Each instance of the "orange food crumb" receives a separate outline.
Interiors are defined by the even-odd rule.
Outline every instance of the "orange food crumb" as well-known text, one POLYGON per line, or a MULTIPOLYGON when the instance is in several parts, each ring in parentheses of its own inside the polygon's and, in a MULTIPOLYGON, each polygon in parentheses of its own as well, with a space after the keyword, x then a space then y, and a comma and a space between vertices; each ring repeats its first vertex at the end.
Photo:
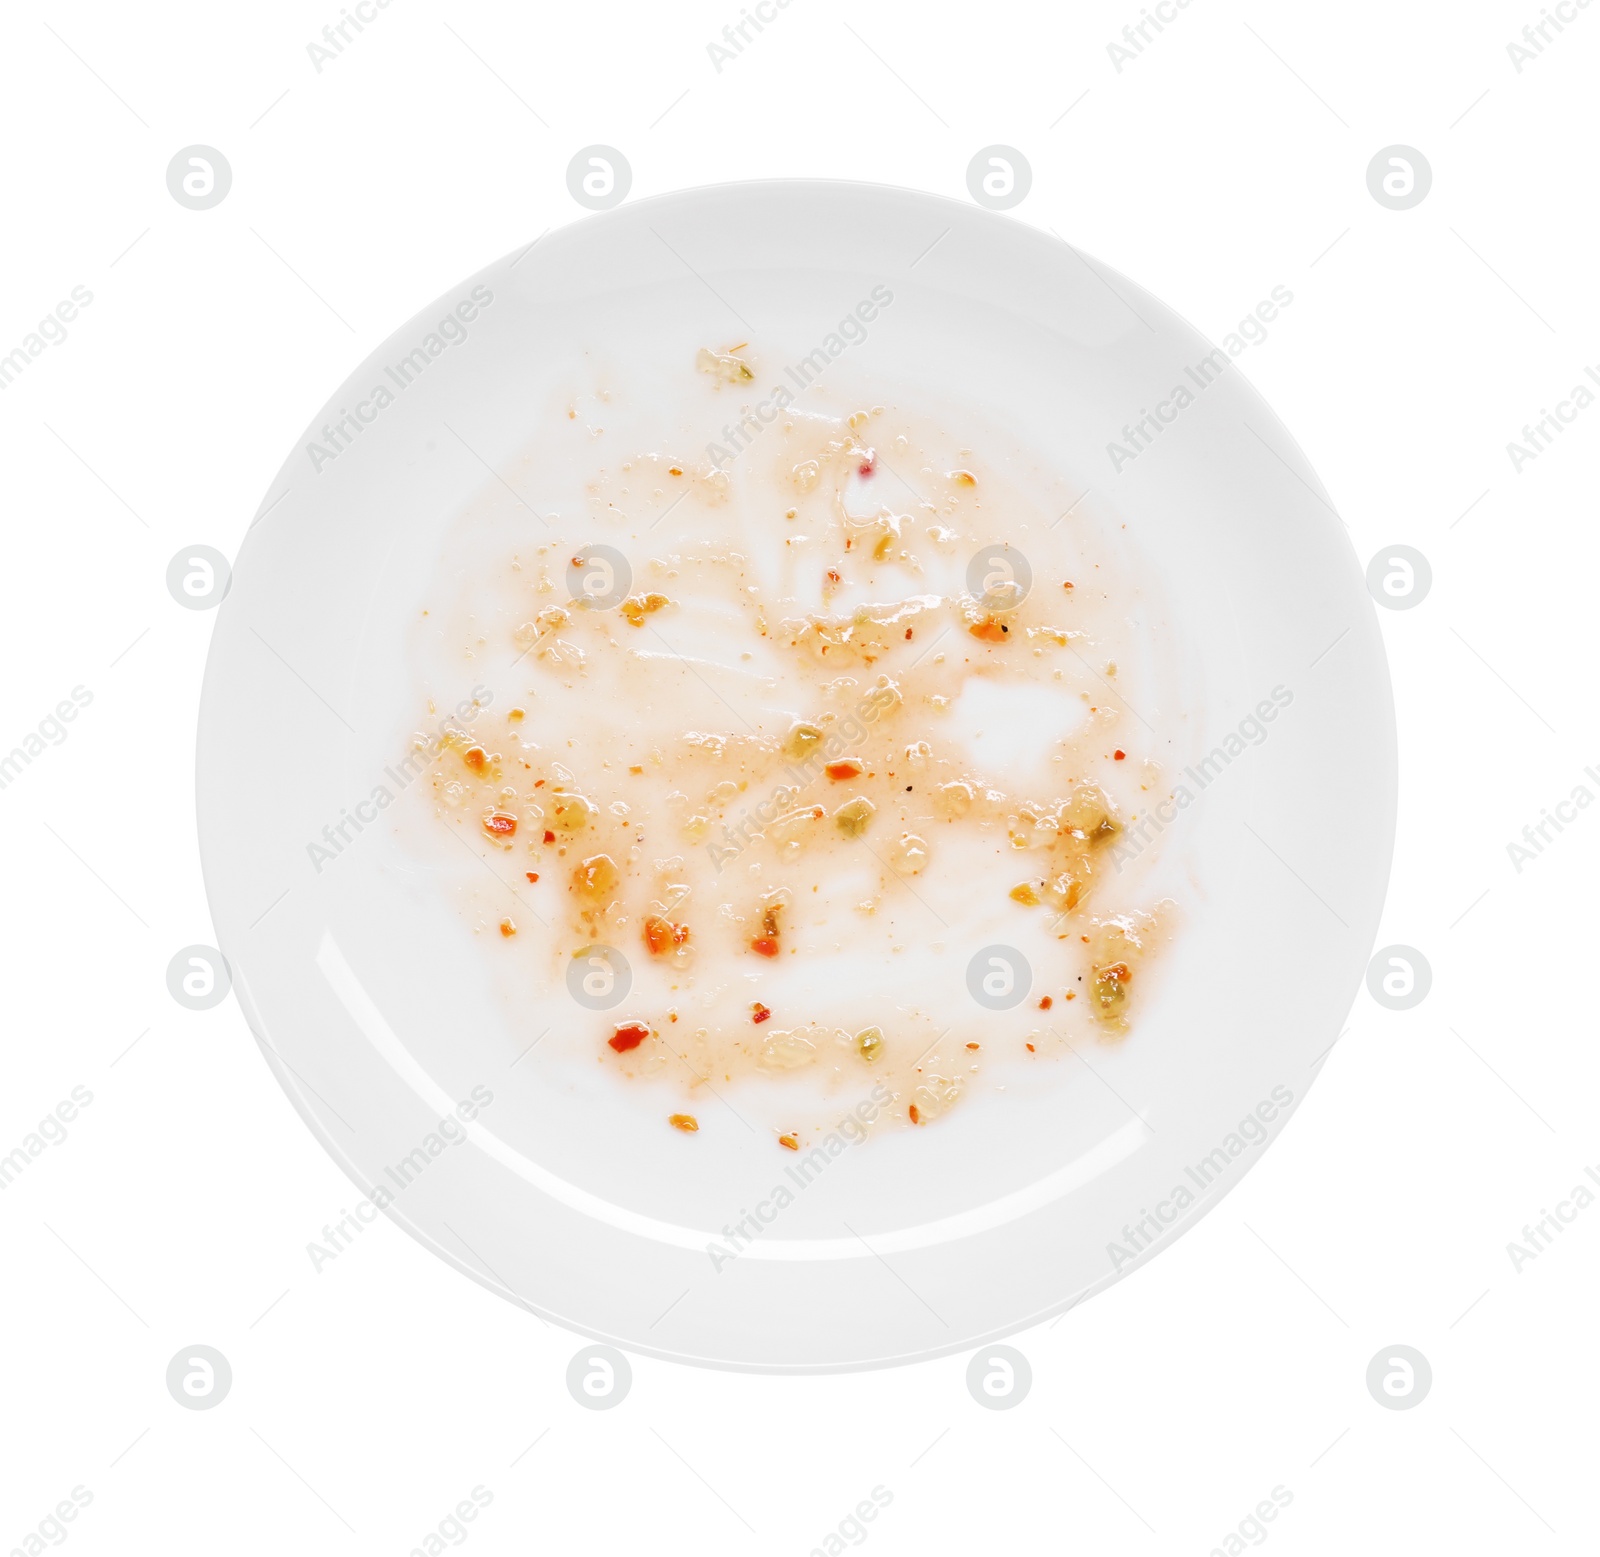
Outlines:
POLYGON ((753 950, 766 957, 773 958, 779 954, 779 945, 777 939, 771 936, 762 936, 754 939, 751 944, 753 950))
POLYGON ((956 484, 969 487, 976 486, 976 478, 971 472, 964 470, 957 470, 952 473, 952 478, 956 484))
POLYGON ((505 918, 500 922, 499 929, 503 937, 509 938, 513 936, 517 933, 515 924, 511 919, 505 918))
POLYGON ((514 722, 520 722, 525 716, 525 711, 519 707, 515 707, 508 711, 508 720, 514 722))
POLYGON ((760 1002, 753 1002, 752 1007, 752 1020, 755 1024, 759 1024, 769 1019, 771 1013, 770 1008, 760 1002))
POLYGON ((494 811, 483 818, 482 825, 485 832, 495 837, 508 838, 514 835, 517 829, 517 819, 508 813, 500 811, 494 811))
POLYGON ((1052 997, 1047 994, 1040 999, 1038 1003, 1038 1008, 1042 1010, 1047 1010, 1051 1009, 1053 1002, 1052 997))
POLYGON ((638 1047, 650 1034, 647 1026, 638 1022, 629 1022, 618 1025, 608 1043, 617 1052, 627 1052, 638 1047))
POLYGON ((1064 999, 1068 1001, 1074 1000, 1076 996, 1075 992, 1070 991, 1065 994, 1064 999))
POLYGON ((479 746, 473 746, 463 753, 463 761, 466 766, 473 771, 480 774, 486 769, 488 759, 485 750, 479 746))
POLYGON ((990 616, 969 626, 969 634, 983 641, 994 642, 1004 641, 1008 634, 1008 626, 996 621, 990 616))
POLYGON ((526 879, 531 883, 536 883, 539 879, 539 873, 535 872, 526 872, 526 879))
POLYGON ((686 943, 690 933, 687 925, 676 924, 659 915, 650 915, 645 918, 643 925, 643 937, 652 956, 661 956, 686 943))
POLYGON ((913 1124, 921 1124, 921 1117, 917 1105, 911 1104, 908 1109, 908 1116, 913 1124))
POLYGON ((685 1133, 696 1133, 699 1128, 698 1121, 694 1116, 686 1114, 671 1114, 668 1120, 669 1124, 675 1128, 685 1133))
POLYGON ((1122 749, 1116 749, 1113 754, 1115 760, 1120 761, 1125 760, 1126 754, 1122 749))
POLYGON ((794 1151, 799 1151, 799 1144, 797 1136, 793 1132, 779 1136, 779 1144, 787 1149, 794 1151))
POLYGON ((1036 1052, 1035 1045, 1029 1041, 1026 1045, 1028 1052, 1032 1053, 1036 1052))
POLYGON ((863 770, 862 764, 852 758, 827 764, 825 770, 830 779, 836 781, 842 781, 858 777, 863 770))
POLYGON ((978 1042, 967 1042, 966 1049, 974 1051, 979 1050, 980 1046, 978 1042))
POLYGON ((677 465, 669 466, 669 474, 675 476, 681 476, 683 473, 683 468, 677 465))

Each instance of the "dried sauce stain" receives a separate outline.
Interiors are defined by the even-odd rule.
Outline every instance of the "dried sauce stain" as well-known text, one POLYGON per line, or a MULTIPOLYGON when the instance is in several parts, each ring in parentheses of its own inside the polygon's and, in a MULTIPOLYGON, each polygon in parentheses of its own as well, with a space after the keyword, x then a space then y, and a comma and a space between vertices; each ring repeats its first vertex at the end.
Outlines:
MULTIPOLYGON (((503 631, 517 680, 505 689, 512 704, 492 741, 464 715, 446 725, 429 770, 437 814, 499 850, 530 854, 529 887, 559 864, 538 902, 564 922, 521 934, 520 945, 557 952, 563 934, 637 953, 633 999, 649 1016, 591 1030, 627 1076, 653 1074, 678 1054, 695 1080, 804 1072, 882 1079, 896 1118, 927 1126, 958 1104, 989 1051, 1016 1056, 1014 1045, 972 1040, 980 1016, 959 1011, 946 1055, 959 1055, 961 1075, 941 1075, 939 1047, 952 1023, 934 1009, 875 1006, 884 1026, 812 1019, 799 1000, 844 1001, 829 985, 828 954, 845 949, 854 932, 838 920, 843 880, 867 879, 842 906, 900 953, 918 898, 955 887, 1023 936, 1044 936, 1087 999, 1056 1018, 1110 1042, 1123 1038, 1143 997, 1141 966, 1165 936, 1165 909, 1089 915, 1116 882, 1115 850, 1132 822, 1111 792, 1130 752, 1109 737, 1127 732, 1085 656, 1117 675, 1092 629, 1102 594, 1065 581, 1027 593, 1013 581, 942 594, 927 586, 930 560, 961 558, 963 546, 1043 544, 1003 482, 948 461, 907 456, 908 438, 883 429, 881 406, 840 421, 786 421, 750 466, 632 455, 589 482, 593 509, 626 546, 633 572, 611 607, 560 599, 568 564, 603 557, 551 538, 512 563, 522 591, 503 631), (1050 687, 1065 682, 1088 711, 1049 747, 1049 779, 982 769, 983 746, 952 735, 949 720, 968 686, 1050 687), (758 476, 762 458, 779 474, 769 519, 784 530, 785 587, 768 583, 730 531, 723 540, 709 516, 758 476), (729 670, 691 647, 708 599, 725 602, 714 630, 763 687, 758 717, 739 712, 729 670), (681 499, 695 542, 648 539, 651 525, 681 499), (670 673, 704 726, 679 728, 663 688, 670 673), (927 500, 900 511, 909 483, 883 477, 920 471, 927 500), (649 1022, 679 1022, 673 999, 694 1014, 669 1045, 649 1022), (773 1006, 746 993, 772 993, 794 1027, 773 1031, 773 1006), (1083 620, 1070 628, 1048 619, 1049 602, 1083 620), (828 905, 819 915, 795 912, 801 893, 828 905), (594 719, 551 717, 564 699, 594 719), (631 725, 595 697, 630 708, 631 725), (781 984, 791 966, 812 984, 781 984)), ((755 382, 748 342, 697 353, 709 394, 755 382)), ((1040 1012, 1076 1001, 1072 988, 1030 1002, 1040 1012)), ((1143 790, 1157 787, 1155 760, 1139 752, 1143 790)), ((493 916, 505 940, 519 936, 516 919, 493 916)), ((693 1114, 670 1114, 674 1129, 698 1131, 693 1114)), ((473 616, 473 657, 489 641, 473 616)), ((784 1130, 779 1146, 798 1151, 800 1131, 784 1130)))

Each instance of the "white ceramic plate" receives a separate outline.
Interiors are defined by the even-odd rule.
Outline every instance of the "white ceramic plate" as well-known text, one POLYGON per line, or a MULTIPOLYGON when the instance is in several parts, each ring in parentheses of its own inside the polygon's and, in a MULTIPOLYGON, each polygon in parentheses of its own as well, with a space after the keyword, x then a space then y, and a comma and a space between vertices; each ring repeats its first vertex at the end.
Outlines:
MULTIPOLYGON (((239 1000, 278 1080, 353 1181, 429 1248, 509 1298, 594 1337, 674 1359, 752 1370, 817 1371, 887 1364, 976 1346, 1063 1310, 1173 1242, 1254 1163, 1305 1093, 1355 994, 1377 925, 1390 862, 1397 781, 1392 701, 1375 615, 1345 531, 1300 451, 1232 364, 1157 300, 1058 241, 1007 219, 922 194, 847 184, 782 182, 704 189, 625 206, 555 233, 457 287, 393 336, 334 395, 285 464, 241 550, 207 663, 199 741, 198 808, 207 890, 239 1000), (880 1134, 839 1154, 730 1262, 709 1257, 731 1223, 773 1202, 786 1165, 760 1132, 641 1130, 639 1097, 607 1074, 582 1080, 529 1043, 587 1016, 557 987, 509 1004, 459 906, 460 875, 415 846, 413 795, 395 768, 419 722, 412 638, 421 603, 463 582, 437 576, 444 537, 468 505, 498 500, 501 523, 552 500, 557 473, 530 472, 514 458, 549 407, 660 364, 749 334, 773 371, 808 354, 878 285, 894 299, 829 370, 831 394, 905 401, 984 430, 988 452, 1041 494, 1078 494, 1055 564, 1068 565, 1075 533, 1116 551, 1141 587, 1127 621, 1173 673, 1145 677, 1151 702, 1135 715, 1190 800, 1162 829, 1153 884, 1178 901, 1183 917, 1132 1037, 1117 1046, 1079 1045, 1045 1085, 977 1096, 931 1128, 880 1134), (1132 461, 1111 458, 1107 445, 1186 382, 1206 383, 1132 461)), ((657 398, 631 408, 691 449, 715 439, 696 402, 657 398)))

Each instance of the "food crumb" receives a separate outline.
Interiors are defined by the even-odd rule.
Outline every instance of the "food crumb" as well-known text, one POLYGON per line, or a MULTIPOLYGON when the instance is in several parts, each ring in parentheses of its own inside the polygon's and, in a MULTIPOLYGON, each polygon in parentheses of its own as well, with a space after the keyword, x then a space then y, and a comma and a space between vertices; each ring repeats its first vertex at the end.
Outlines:
POLYGON ((799 1148, 798 1136, 792 1132, 779 1136, 779 1144, 787 1149, 798 1152, 799 1148))
POLYGON ((771 1014, 770 1008, 760 1002, 753 1002, 752 1007, 752 1020, 754 1024, 759 1024, 769 1019, 771 1014))
POLYGON ((514 936, 517 932, 514 922, 509 918, 505 918, 500 921, 499 929, 502 936, 508 938, 514 936))
POLYGON ((669 1116, 668 1123, 677 1130, 686 1133, 695 1133, 700 1129, 695 1115, 676 1113, 669 1116))
POLYGON ((649 1035, 649 1028, 638 1022, 629 1022, 618 1025, 608 1043, 618 1053, 627 1052, 637 1048, 649 1035))
POLYGON ((1051 996, 1047 994, 1040 999, 1038 1003, 1038 1008, 1042 1010, 1050 1010, 1053 1004, 1053 1000, 1051 996))

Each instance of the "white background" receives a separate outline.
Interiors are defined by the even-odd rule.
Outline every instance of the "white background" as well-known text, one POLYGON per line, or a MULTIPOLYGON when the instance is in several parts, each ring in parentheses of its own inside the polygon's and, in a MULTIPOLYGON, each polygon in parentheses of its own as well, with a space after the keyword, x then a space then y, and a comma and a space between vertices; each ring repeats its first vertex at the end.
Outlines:
POLYGON ((1277 1486, 1293 1494, 1265 1540, 1277 1552, 1592 1551, 1600 1205, 1517 1273, 1505 1246, 1599 1164, 1594 1014, 1586 999, 1600 817, 1587 812, 1518 874, 1505 847, 1600 764, 1592 682, 1598 407, 1518 474, 1505 445, 1597 365, 1594 89, 1600 6, 1584 11, 1519 75, 1505 50, 1540 6, 1351 3, 1335 9, 1197 0, 1119 74, 1106 53, 1139 4, 950 8, 796 0, 720 74, 706 52, 739 5, 548 7, 396 0, 318 74, 305 50, 340 7, 8 6, 0 23, 5 221, 0 354, 80 284, 95 301, 0 397, 0 466, 5 472, 0 749, 10 749, 80 684, 93 703, 0 797, 7 1011, 0 1085, 0 1155, 80 1084, 95 1100, 0 1196, 0 1552, 19 1544, 79 1484, 94 1500, 65 1531, 76 1552, 409 1552, 477 1485, 494 1495, 466 1540, 474 1551, 810 1552, 878 1485, 894 1499, 866 1533, 874 1552, 1210 1552, 1277 1486), (563 1383, 578 1342, 465 1280, 384 1221, 317 1275, 304 1250, 354 1193, 274 1085, 232 1002, 195 1014, 168 997, 164 970, 177 948, 212 939, 193 836, 192 729, 211 616, 178 608, 163 582, 169 557, 199 541, 232 555, 272 475, 326 394, 397 324, 482 264, 584 214, 566 192, 567 161, 594 141, 625 151, 637 196, 732 178, 816 174, 913 186, 962 198, 973 152, 999 141, 1027 154, 1035 184, 1017 212, 1144 284, 1217 339, 1280 284, 1296 299, 1240 364, 1310 454, 1366 559, 1400 541, 1431 559, 1435 584, 1421 607, 1383 614, 1401 726, 1401 833, 1381 944, 1414 944, 1434 966, 1432 994, 1403 1014, 1358 995, 1347 1032, 1283 1137, 1225 1203, 1148 1267, 1053 1325, 1014 1338, 1035 1374, 1030 1397, 1006 1413, 973 1403, 962 1357, 880 1373, 803 1380, 738 1376, 636 1359, 632 1395, 610 1413, 580 1411, 563 1383), (181 1411, 163 1385, 168 1358, 201 1342, 231 1359, 233 1392, 215 1411, 181 1411), (196 141, 224 151, 235 181, 221 206, 191 213, 166 192, 168 159, 196 141), (1416 1410, 1383 1411, 1365 1389, 1368 1359, 1396 1342, 1424 1352, 1435 1382, 1416 1410), (1392 142, 1420 147, 1435 171, 1428 199, 1396 214, 1368 195, 1367 162, 1392 142))

